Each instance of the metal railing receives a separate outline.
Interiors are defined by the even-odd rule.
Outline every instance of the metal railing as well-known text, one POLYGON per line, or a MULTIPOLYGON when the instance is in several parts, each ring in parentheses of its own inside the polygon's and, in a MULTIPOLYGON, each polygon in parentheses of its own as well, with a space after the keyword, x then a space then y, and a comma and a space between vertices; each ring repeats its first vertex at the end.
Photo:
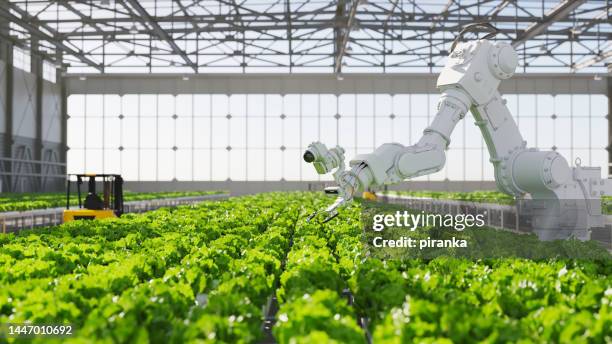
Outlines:
MULTIPOLYGON (((17 211, 0 213, 0 226, 3 234, 38 227, 44 227, 55 226, 63 223, 63 215, 64 207, 40 209, 25 211, 17 211)), ((211 195, 185 197, 124 202, 124 209, 125 213, 141 213, 165 207, 174 207, 182 205, 195 204, 203 201, 225 199, 229 197, 229 194, 217 194, 211 195)))
POLYGON ((0 179, 3 183, 0 183, 0 192, 37 191, 45 191, 47 184, 50 180, 63 181, 66 177, 65 172, 67 167, 66 163, 54 161, 37 160, 0 157, 0 179), (22 184, 28 185, 22 189, 22 184))

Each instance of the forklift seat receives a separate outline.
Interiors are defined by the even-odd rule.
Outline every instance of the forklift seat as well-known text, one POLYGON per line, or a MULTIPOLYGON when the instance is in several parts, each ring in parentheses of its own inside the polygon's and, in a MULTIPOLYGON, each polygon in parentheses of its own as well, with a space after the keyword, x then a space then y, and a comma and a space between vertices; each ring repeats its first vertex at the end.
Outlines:
POLYGON ((103 210, 104 208, 104 203, 100 197, 96 194, 90 193, 89 192, 84 201, 84 206, 86 209, 95 210, 103 210))

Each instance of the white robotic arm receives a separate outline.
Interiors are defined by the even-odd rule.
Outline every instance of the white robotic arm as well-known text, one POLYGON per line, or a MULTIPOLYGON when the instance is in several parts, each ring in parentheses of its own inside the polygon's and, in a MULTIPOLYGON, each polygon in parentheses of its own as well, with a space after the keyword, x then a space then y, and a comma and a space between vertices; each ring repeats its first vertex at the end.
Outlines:
MULTIPOLYGON (((443 168, 445 161, 445 151, 450 143, 450 137, 457 123, 463 118, 470 108, 474 100, 456 81, 449 85, 441 85, 440 80, 445 84, 450 84, 444 72, 439 76, 438 85, 442 92, 438 105, 437 112, 431 124, 425 129, 421 138, 416 144, 407 147, 397 143, 386 143, 377 148, 374 152, 355 156, 349 163, 351 170, 345 171, 343 166, 338 161, 336 152, 345 152, 342 148, 338 147, 328 151, 322 143, 316 142, 310 145, 304 154, 304 160, 309 163, 313 163, 319 174, 325 174, 337 167, 334 178, 338 186, 339 197, 334 204, 325 210, 328 214, 327 221, 336 215, 336 209, 352 199, 355 194, 370 187, 396 183, 412 178, 436 172, 443 168), (322 166, 330 167, 325 170, 322 166)), ((468 55, 468 61, 472 61, 472 56, 468 55)))
POLYGON ((328 169, 316 168, 319 173, 327 173, 337 167, 334 178, 339 188, 339 196, 335 203, 325 210, 328 214, 327 221, 337 214, 336 209, 352 199, 357 192, 373 187, 400 182, 407 179, 436 172, 445 165, 445 151, 449 144, 452 131, 467 112, 471 111, 486 142, 494 169, 497 186, 503 192, 518 197, 528 193, 532 200, 528 210, 532 215, 532 226, 540 238, 547 240, 564 238, 572 236, 582 239, 588 239, 590 228, 602 226, 603 222, 600 206, 600 196, 607 193, 608 184, 600 178, 600 168, 570 167, 565 159, 555 151, 541 151, 528 147, 498 91, 499 82, 513 76, 517 63, 517 54, 510 44, 496 43, 483 39, 454 45, 448 60, 437 81, 437 87, 442 94, 438 104, 438 111, 429 127, 425 129, 422 137, 415 145, 407 147, 396 143, 383 144, 370 154, 357 155, 350 162, 351 170, 345 171, 337 153, 344 150, 338 147, 330 151, 319 142, 310 145, 304 156, 305 160, 319 166, 326 165, 328 169))
MULTIPOLYGON (((339 196, 333 204, 325 210, 327 216, 324 222, 329 221, 338 214, 336 209, 352 199, 355 194, 374 186, 397 183, 407 179, 436 172, 443 168, 445 161, 445 151, 450 143, 450 136, 457 123, 464 117, 469 108, 470 100, 461 92, 450 88, 442 94, 438 107, 438 112, 430 126, 426 128, 421 139, 415 145, 407 147, 397 143, 389 143, 381 145, 374 152, 355 156, 350 162, 351 171, 344 171, 344 150, 339 147, 328 150, 324 144, 317 142, 310 145, 304 154, 304 161, 312 163, 319 174, 325 174, 336 168, 333 175, 338 187, 337 192, 339 196)), ((309 219, 317 214, 313 213, 309 219)))
POLYGON ((450 143, 450 136, 456 125, 465 115, 469 108, 469 99, 461 92, 451 89, 443 92, 438 105, 438 111, 431 125, 425 129, 422 138, 414 145, 406 147, 400 144, 394 143, 383 144, 371 154, 358 155, 350 161, 350 166, 354 167, 363 164, 367 166, 370 173, 364 174, 369 178, 360 178, 360 185, 362 189, 370 185, 394 184, 406 179, 417 177, 439 171, 445 165, 445 151, 450 143))

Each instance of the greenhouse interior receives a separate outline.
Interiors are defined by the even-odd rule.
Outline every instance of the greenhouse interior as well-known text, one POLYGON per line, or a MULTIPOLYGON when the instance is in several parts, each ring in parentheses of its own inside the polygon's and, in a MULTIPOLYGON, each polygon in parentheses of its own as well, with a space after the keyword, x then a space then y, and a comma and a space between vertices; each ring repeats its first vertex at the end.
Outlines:
POLYGON ((0 4, 0 342, 5 343, 561 343, 612 343, 612 3, 608 0, 240 0, 101 0, 77 1, 3 0, 0 4))

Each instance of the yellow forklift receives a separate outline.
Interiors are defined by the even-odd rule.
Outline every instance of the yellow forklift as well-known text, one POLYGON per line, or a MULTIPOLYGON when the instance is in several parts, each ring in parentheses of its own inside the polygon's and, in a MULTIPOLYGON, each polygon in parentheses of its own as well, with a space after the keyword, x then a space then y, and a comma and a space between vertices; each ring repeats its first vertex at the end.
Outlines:
POLYGON ((66 208, 63 214, 63 222, 85 219, 87 220, 120 217, 124 212, 123 196, 123 180, 120 174, 70 174, 67 176, 66 191, 66 208), (76 183, 78 202, 78 209, 71 209, 70 204, 72 178, 76 178, 76 183), (85 179, 88 185, 87 194, 82 202, 81 186, 84 182, 85 179), (96 191, 96 185, 97 181, 101 182, 103 192, 101 197, 96 191))

